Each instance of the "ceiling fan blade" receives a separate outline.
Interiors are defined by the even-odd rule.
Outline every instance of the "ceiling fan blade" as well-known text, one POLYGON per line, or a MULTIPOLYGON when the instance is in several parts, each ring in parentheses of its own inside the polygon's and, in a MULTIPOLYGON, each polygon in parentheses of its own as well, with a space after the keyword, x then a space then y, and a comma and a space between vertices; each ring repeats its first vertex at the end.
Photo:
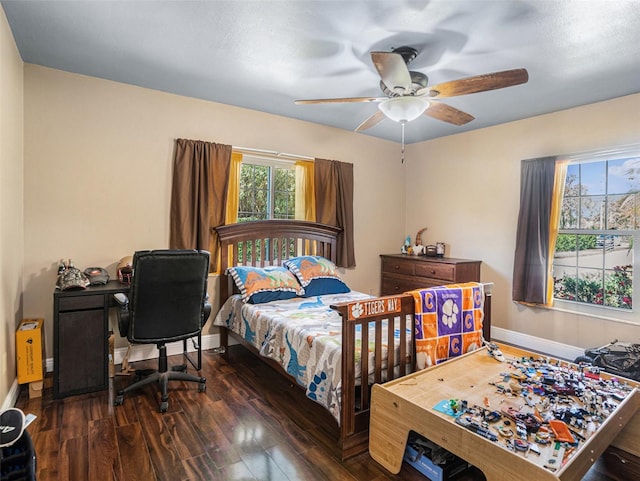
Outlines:
POLYGON ((385 115, 379 110, 378 111, 361 123, 355 130, 355 132, 359 132, 370 128, 374 126, 384 119, 385 115))
POLYGON ((386 99, 386 97, 353 97, 349 98, 337 98, 317 99, 313 99, 295 100, 294 103, 297 104, 306 104, 329 103, 337 103, 360 102, 379 102, 386 99))
POLYGON ((391 91, 401 95, 411 91, 412 83, 410 74, 404 59, 399 53, 389 52, 371 52, 371 57, 374 65, 378 72, 384 85, 391 91))
POLYGON ((522 84, 528 82, 528 73, 526 69, 514 69, 511 70, 479 75, 443 83, 430 87, 430 96, 433 98, 440 98, 451 97, 493 90, 522 84))
POLYGON ((473 116, 449 105, 438 102, 432 102, 427 109, 424 114, 433 118, 439 120, 460 126, 474 120, 473 116))

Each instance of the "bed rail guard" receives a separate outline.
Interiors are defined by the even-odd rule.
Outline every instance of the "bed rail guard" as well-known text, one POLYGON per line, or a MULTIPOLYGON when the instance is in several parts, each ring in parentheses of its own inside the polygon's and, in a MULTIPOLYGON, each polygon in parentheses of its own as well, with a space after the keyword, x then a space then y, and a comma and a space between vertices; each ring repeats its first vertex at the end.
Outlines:
MULTIPOLYGON (((415 371, 415 354, 413 321, 415 308, 414 300, 411 294, 403 294, 379 297, 330 306, 342 316, 342 391, 341 408, 344 412, 342 418, 341 432, 343 436, 349 436, 366 428, 369 420, 370 390, 372 384, 390 381, 415 371), (369 355, 361 355, 369 351, 369 355)), ((484 310, 483 335, 486 340, 490 340, 492 283, 483 283, 484 291, 484 310)))

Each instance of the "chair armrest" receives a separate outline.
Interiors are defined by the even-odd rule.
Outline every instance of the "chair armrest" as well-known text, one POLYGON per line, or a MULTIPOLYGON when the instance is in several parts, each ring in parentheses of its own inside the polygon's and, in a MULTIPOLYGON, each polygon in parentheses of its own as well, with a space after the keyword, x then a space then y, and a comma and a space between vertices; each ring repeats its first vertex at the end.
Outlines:
POLYGON ((209 302, 205 302, 203 308, 201 324, 201 328, 204 326, 211 314, 212 308, 211 304, 209 302))
POLYGON ((118 293, 113 296, 118 306, 117 312, 119 332, 121 337, 128 337, 129 329, 130 318, 129 305, 129 299, 124 293, 118 293))

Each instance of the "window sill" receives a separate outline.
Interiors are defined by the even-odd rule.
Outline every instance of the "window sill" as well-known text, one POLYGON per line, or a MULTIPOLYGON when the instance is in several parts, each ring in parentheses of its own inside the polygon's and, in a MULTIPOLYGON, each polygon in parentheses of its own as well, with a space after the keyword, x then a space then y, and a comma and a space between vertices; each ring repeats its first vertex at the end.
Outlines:
POLYGON ((578 303, 568 301, 554 300, 554 305, 546 308, 548 309, 559 312, 582 316, 612 322, 620 323, 635 326, 640 325, 640 316, 637 311, 629 311, 621 309, 600 307, 594 307, 578 303))

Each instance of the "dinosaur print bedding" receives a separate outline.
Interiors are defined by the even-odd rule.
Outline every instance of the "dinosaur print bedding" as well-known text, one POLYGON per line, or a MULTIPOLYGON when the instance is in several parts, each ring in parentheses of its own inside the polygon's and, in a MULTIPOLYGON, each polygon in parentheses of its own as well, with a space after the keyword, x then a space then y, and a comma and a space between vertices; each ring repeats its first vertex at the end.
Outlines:
MULTIPOLYGON (((343 302, 351 302, 372 297, 362 293, 352 291, 348 293, 323 295, 310 298, 296 298, 259 304, 243 303, 239 295, 233 295, 224 304, 214 319, 214 325, 227 327, 241 336, 264 356, 274 360, 305 389, 307 397, 323 405, 340 423, 341 376, 342 320, 338 313, 329 306, 343 302)), ((359 360, 361 340, 357 340, 355 358, 359 360)), ((399 331, 395 329, 395 349, 398 353, 399 331)), ((369 352, 370 366, 374 365, 372 352, 369 352)), ((356 379, 360 381, 361 373, 356 372, 356 379)), ((374 341, 372 336, 369 341, 370 346, 374 341)), ((386 349, 382 357, 386 357, 386 349)))

